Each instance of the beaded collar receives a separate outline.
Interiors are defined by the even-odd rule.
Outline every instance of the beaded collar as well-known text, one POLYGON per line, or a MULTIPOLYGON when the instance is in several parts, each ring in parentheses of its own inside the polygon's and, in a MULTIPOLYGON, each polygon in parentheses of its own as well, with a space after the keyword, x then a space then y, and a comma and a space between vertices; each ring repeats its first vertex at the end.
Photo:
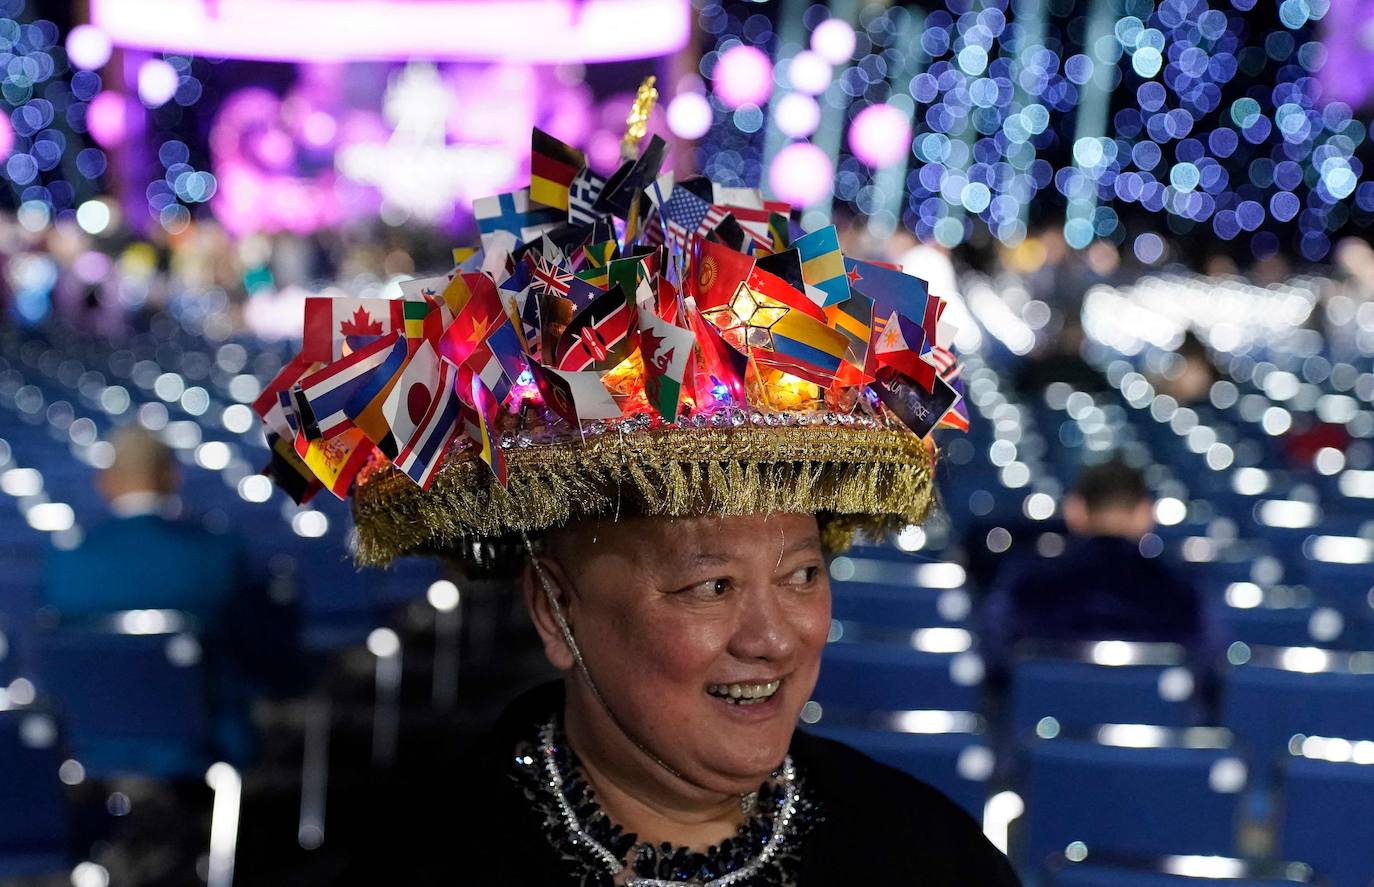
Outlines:
POLYGON ((542 726, 536 740, 522 742, 516 751, 514 777, 543 818, 544 832, 578 884, 610 887, 628 867, 627 887, 668 887, 673 884, 700 887, 790 887, 794 884, 799 852, 804 838, 819 817, 815 806, 804 791, 801 777, 789 756, 760 788, 751 811, 734 836, 702 852, 665 843, 656 845, 641 841, 617 825, 602 811, 555 716, 542 726))

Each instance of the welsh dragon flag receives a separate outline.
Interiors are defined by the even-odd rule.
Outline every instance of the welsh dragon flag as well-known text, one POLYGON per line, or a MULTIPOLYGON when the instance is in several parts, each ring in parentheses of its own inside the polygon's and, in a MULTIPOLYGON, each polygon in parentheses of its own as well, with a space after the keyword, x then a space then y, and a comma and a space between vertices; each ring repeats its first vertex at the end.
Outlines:
POLYGON ((691 330, 679 327, 659 317, 654 309, 655 301, 651 288, 644 281, 640 287, 641 298, 636 306, 639 314, 640 336, 639 346, 644 369, 645 391, 649 401, 666 422, 675 422, 678 416, 682 388, 695 343, 695 337, 691 330))

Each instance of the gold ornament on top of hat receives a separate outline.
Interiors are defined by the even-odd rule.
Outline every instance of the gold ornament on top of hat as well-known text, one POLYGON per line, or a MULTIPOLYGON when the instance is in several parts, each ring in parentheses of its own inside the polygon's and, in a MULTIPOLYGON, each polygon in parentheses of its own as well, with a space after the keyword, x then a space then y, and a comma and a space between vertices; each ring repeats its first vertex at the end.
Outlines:
POLYGON ((621 152, 622 160, 635 160, 639 154, 639 144, 645 135, 649 116, 658 99, 658 92, 654 85, 657 79, 653 74, 643 80, 638 89, 629 114, 626 119, 626 131, 621 144, 621 152))

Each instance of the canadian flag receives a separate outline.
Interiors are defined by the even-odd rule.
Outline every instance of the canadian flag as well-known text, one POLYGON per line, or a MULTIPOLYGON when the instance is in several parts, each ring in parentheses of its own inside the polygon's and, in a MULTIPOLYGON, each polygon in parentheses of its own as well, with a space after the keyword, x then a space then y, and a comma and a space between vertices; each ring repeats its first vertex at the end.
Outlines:
POLYGON ((310 297, 305 300, 305 318, 301 357, 309 361, 329 363, 340 359, 397 330, 404 334, 403 301, 395 299, 336 297, 310 297))

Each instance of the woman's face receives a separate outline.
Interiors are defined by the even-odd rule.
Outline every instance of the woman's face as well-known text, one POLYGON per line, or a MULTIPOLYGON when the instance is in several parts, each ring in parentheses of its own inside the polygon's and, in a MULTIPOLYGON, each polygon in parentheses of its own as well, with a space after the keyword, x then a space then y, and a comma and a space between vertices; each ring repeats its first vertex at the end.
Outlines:
MULTIPOLYGON (((830 593, 816 519, 807 513, 679 519, 644 518, 592 525, 555 538, 550 553, 574 588, 568 608, 572 628, 594 680, 621 723, 633 725, 637 738, 691 783, 718 791, 739 792, 754 789, 785 756, 801 709, 813 690, 830 624, 830 593)), ((586 693, 569 695, 571 701, 591 699, 586 693)))

